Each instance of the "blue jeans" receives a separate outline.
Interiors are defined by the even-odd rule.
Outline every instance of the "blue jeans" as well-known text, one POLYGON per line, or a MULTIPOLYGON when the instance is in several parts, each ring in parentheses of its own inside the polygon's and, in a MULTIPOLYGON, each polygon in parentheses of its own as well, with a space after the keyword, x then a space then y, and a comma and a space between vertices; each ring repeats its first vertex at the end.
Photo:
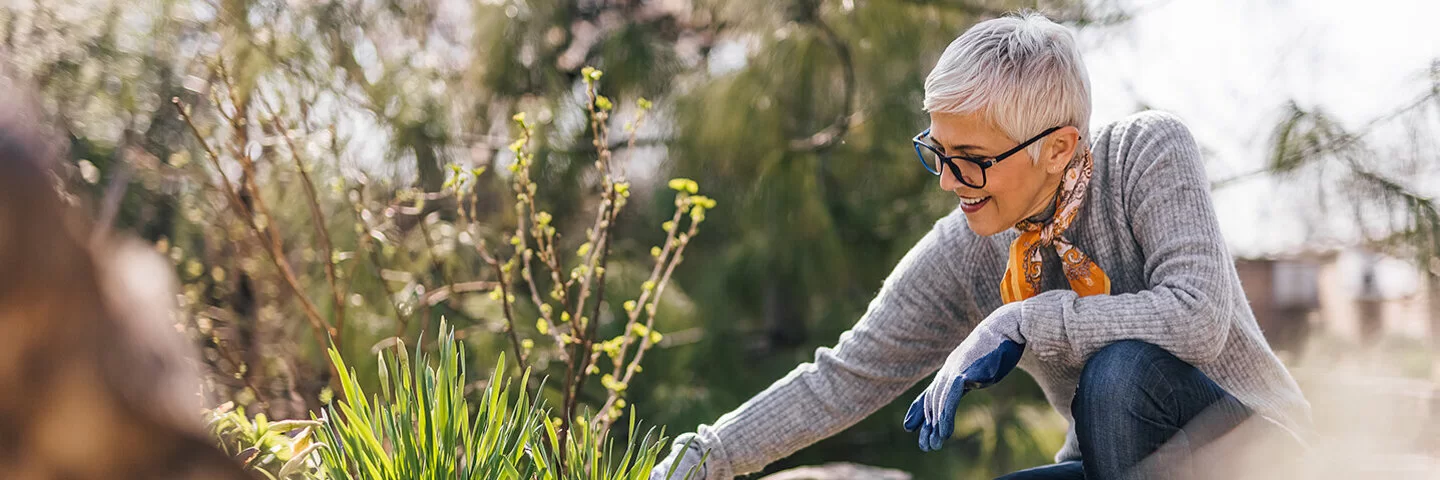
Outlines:
POLYGON ((1193 449, 1222 436, 1252 415, 1252 411, 1196 368, 1157 346, 1140 341, 1126 340, 1109 345, 1093 355, 1085 365, 1071 406, 1081 459, 1021 471, 1000 477, 1004 480, 1087 479, 1092 480, 1131 479, 1166 479, 1191 477, 1188 460, 1193 449))

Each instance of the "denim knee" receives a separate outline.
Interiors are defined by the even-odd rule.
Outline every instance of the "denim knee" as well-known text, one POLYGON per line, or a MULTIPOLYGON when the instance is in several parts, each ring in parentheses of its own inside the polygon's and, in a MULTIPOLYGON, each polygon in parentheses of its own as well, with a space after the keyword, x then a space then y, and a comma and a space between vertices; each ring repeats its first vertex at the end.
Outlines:
POLYGON ((1071 408, 1078 443, 1087 477, 1127 479, 1168 478, 1192 468, 1187 462, 1195 447, 1206 444, 1250 416, 1252 412, 1196 367, 1153 344, 1131 340, 1113 343, 1094 354, 1083 368, 1071 408))
POLYGON ((1171 393, 1166 377, 1193 368, 1158 346, 1137 340, 1124 340, 1105 347, 1091 356, 1083 368, 1072 407, 1077 421, 1090 420, 1102 422, 1116 420, 1115 416, 1146 416, 1163 413, 1166 409, 1162 404, 1171 393))

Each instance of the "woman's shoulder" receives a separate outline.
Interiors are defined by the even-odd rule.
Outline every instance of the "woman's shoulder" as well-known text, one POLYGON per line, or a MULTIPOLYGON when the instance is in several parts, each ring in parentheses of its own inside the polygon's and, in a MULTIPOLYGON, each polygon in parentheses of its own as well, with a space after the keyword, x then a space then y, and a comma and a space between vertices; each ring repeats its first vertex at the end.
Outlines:
POLYGON ((1149 139, 1162 139, 1170 137, 1190 137, 1190 129, 1179 116, 1170 112, 1159 110, 1146 110, 1130 114, 1120 119, 1101 126, 1094 134, 1095 143, 1111 143, 1119 141, 1149 139))
POLYGON ((1198 146, 1190 129, 1179 116, 1169 112, 1154 110, 1149 110, 1132 114, 1116 121, 1106 124, 1095 131, 1091 147, 1096 160, 1095 166, 1098 177, 1131 187, 1150 169, 1168 162, 1180 162, 1187 163, 1185 171, 1199 166, 1201 159, 1198 146))

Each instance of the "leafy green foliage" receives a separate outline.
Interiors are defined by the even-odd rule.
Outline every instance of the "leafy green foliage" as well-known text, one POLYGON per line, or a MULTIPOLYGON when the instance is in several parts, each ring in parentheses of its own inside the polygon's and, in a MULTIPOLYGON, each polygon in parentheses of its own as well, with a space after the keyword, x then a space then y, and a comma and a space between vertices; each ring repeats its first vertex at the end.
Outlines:
POLYGON ((442 324, 435 363, 417 344, 412 358, 402 343, 380 354, 380 394, 367 393, 338 352, 332 349, 329 354, 339 373, 344 397, 324 410, 325 419, 321 435, 326 443, 319 451, 321 468, 331 479, 401 480, 439 479, 509 479, 532 478, 543 469, 529 449, 544 412, 527 394, 528 370, 514 390, 506 378, 504 356, 500 359, 472 415, 464 394, 466 388, 464 354, 452 331, 442 324))
MULTIPOLYGON (((1306 205, 1316 225, 1326 225, 1338 211, 1348 213, 1348 221, 1358 228, 1364 242, 1395 255, 1412 259, 1423 268, 1440 258, 1440 206, 1420 180, 1431 177, 1436 167, 1413 153, 1396 155, 1376 148, 1374 140, 1399 126, 1418 133, 1440 102, 1440 62, 1432 66, 1432 88, 1405 105, 1401 105, 1355 129, 1347 129, 1321 109, 1306 109, 1293 102, 1286 104, 1284 119, 1277 124, 1270 138, 1271 154, 1267 166, 1257 172, 1290 180, 1290 184, 1309 190, 1316 200, 1306 205)), ((1425 145, 1412 136, 1411 148, 1417 151, 1425 145)))
POLYGON ((336 350, 329 351, 339 373, 343 396, 324 410, 317 453, 319 467, 313 475, 333 479, 398 480, 486 479, 635 480, 647 479, 665 444, 664 434, 650 430, 638 438, 635 416, 631 415, 623 452, 616 457, 615 442, 607 430, 594 428, 583 419, 578 419, 567 443, 563 444, 558 422, 549 417, 549 409, 529 396, 529 370, 513 385, 505 374, 505 359, 502 353, 483 392, 475 403, 468 402, 464 348, 452 330, 442 324, 434 361, 418 345, 409 353, 401 343, 380 353, 380 393, 367 392, 336 350))
MULTIPOLYGON (((643 480, 648 478, 665 445, 662 431, 659 435, 652 428, 636 441, 637 428, 635 420, 636 416, 631 412, 624 451, 617 459, 614 446, 615 439, 608 436, 608 431, 593 427, 581 417, 570 424, 576 426, 569 436, 569 441, 562 447, 557 425, 561 423, 547 417, 544 421, 546 448, 539 449, 545 465, 551 468, 555 478, 601 480, 643 480), (554 454, 563 451, 564 456, 554 454)), ((691 472, 674 479, 689 478, 691 472)))
POLYGON ((235 407, 233 402, 228 402, 207 413, 209 430, 217 439, 222 450, 234 457, 247 468, 270 479, 279 480, 306 477, 313 467, 310 463, 311 456, 321 445, 313 442, 314 428, 321 426, 321 422, 309 420, 285 420, 272 422, 262 413, 256 415, 253 419, 247 416, 243 407, 235 407))

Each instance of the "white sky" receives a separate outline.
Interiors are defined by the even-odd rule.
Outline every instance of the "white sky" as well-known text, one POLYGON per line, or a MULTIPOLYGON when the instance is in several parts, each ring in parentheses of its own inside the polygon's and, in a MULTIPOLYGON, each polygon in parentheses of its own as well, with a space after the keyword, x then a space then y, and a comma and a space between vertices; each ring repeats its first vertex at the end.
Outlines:
MULTIPOLYGON (((1320 107, 1352 129, 1405 103, 1429 89, 1424 74, 1433 60, 1440 59, 1440 0, 1375 0, 1364 2, 1329 0, 1134 0, 1127 2, 1138 15, 1130 24, 1081 32, 1095 103, 1092 125, 1102 125, 1135 111, 1140 102, 1179 114, 1192 129, 1202 147, 1208 151, 1212 180, 1255 169, 1266 157, 1266 143, 1284 102, 1293 98, 1304 107, 1320 107)), ((1282 251, 1299 243, 1303 225, 1285 215, 1305 200, 1277 196, 1269 180, 1259 179, 1215 191, 1222 229, 1237 255, 1257 255, 1282 251)), ((1435 180, 1429 190, 1440 191, 1440 180, 1435 180)))

